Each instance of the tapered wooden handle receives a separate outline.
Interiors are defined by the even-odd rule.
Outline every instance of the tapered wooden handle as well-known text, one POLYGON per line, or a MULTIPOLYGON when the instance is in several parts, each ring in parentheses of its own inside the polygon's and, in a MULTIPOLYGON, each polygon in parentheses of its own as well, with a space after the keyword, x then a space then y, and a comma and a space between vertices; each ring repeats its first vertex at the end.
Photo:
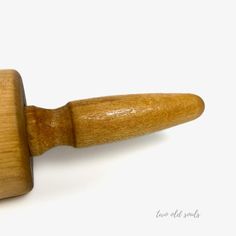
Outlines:
POLYGON ((101 144, 124 139, 156 131, 174 126, 194 119, 201 115, 204 109, 204 104, 201 98, 192 94, 138 94, 134 95, 113 96, 89 99, 78 101, 70 102, 66 105, 58 109, 53 110, 40 108, 33 106, 29 106, 25 108, 27 123, 28 140, 31 153, 33 156, 41 154, 47 150, 57 145, 70 145, 76 147, 84 147, 97 144, 101 144))

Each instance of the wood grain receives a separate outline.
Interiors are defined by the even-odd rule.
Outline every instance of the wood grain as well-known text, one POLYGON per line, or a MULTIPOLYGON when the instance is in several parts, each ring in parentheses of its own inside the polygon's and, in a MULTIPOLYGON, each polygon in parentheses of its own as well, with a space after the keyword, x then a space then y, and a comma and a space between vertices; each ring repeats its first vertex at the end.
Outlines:
POLYGON ((40 108, 33 106, 26 107, 27 127, 30 151, 33 156, 39 155, 51 148, 58 145, 70 145, 76 147, 85 147, 93 145, 107 143, 125 139, 157 131, 190 121, 200 116, 204 109, 204 101, 199 97, 192 94, 138 94, 134 95, 113 96, 89 99, 71 102, 61 108, 52 110, 40 108))
POLYGON ((20 76, 16 71, 10 70, 1 70, 0 73, 0 199, 21 195, 31 190, 33 186, 32 167, 28 145, 26 131, 24 108, 25 104, 24 93, 22 83, 20 76))
POLYGON ((41 154, 53 147, 59 145, 68 145, 76 147, 84 147, 121 140, 153 132, 167 128, 190 121, 200 116, 204 110, 204 101, 199 97, 192 94, 140 94, 132 95, 112 96, 88 99, 71 102, 57 109, 46 109, 33 106, 26 106, 23 85, 20 75, 15 70, 1 70, 0 73, 0 199, 21 195, 30 191, 33 187, 32 166, 32 156, 36 156, 41 154))

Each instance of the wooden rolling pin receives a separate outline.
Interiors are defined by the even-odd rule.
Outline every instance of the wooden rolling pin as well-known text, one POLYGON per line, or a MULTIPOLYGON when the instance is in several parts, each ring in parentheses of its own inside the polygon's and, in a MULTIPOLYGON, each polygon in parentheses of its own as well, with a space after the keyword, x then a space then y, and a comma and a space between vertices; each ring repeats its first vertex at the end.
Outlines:
POLYGON ((70 145, 76 147, 85 147, 93 145, 107 143, 153 132, 174 126, 194 119, 200 116, 204 110, 204 102, 199 96, 191 94, 143 94, 115 96, 88 99, 79 101, 70 102, 58 109, 45 109, 32 106, 26 106, 23 85, 19 73, 13 70, 2 70, 0 73, 0 199, 21 195, 27 193, 33 188, 32 165, 32 156, 36 156, 41 154, 51 148, 58 145, 70 145))

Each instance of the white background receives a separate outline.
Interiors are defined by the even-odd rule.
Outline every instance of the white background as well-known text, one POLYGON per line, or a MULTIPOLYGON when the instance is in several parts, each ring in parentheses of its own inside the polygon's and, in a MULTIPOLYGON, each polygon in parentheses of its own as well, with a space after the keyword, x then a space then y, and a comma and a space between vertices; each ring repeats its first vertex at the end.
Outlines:
POLYGON ((175 1, 127 0, 41 1, 22 1, 0 0, 0 68, 15 68, 22 74, 28 103, 47 108, 54 108, 62 105, 71 100, 100 96, 133 93, 164 92, 191 92, 202 96, 206 104, 206 111, 200 119, 162 132, 122 142, 79 150, 67 147, 58 147, 35 159, 34 164, 35 187, 31 193, 23 197, 0 201, 0 236, 17 235, 152 235, 236 235, 235 222, 236 218, 235 125, 236 114, 235 110, 236 48, 236 3, 232 0, 200 0, 196 1, 184 0, 175 1), (156 219, 155 214, 159 210, 172 212, 176 209, 187 211, 200 210, 200 219, 156 219))

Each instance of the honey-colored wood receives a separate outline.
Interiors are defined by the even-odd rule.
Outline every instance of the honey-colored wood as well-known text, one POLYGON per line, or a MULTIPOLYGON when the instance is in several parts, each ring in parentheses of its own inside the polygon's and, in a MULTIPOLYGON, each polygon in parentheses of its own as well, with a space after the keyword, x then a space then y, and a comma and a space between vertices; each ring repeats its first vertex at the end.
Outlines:
POLYGON ((67 145, 74 146, 74 131, 72 122, 72 118, 69 106, 64 106, 58 109, 52 110, 40 108, 33 106, 29 106, 25 108, 25 112, 27 120, 27 124, 28 142, 30 149, 31 154, 34 156, 39 155, 46 151, 55 146, 62 145, 67 145))
POLYGON ((204 109, 204 101, 199 97, 192 94, 143 94, 103 97, 70 102, 61 108, 55 109, 46 109, 33 106, 25 106, 24 90, 20 76, 15 70, 4 70, 0 72, 0 199, 21 195, 31 190, 33 186, 32 167, 32 156, 36 156, 41 154, 53 147, 59 145, 70 145, 76 147, 85 147, 93 145, 107 143, 137 136, 168 128, 194 119, 201 115, 204 109))
POLYGON ((0 71, 0 199, 21 195, 31 190, 33 186, 32 170, 31 165, 31 159, 28 148, 28 143, 26 135, 24 108, 25 104, 24 93, 20 75, 16 71, 8 70, 0 71))
POLYGON ((113 96, 89 99, 71 102, 61 108, 53 110, 45 109, 32 106, 26 107, 27 127, 30 151, 33 156, 39 155, 56 145, 70 145, 76 147, 84 147, 99 144, 107 143, 149 133, 171 127, 194 119, 201 115, 204 109, 204 104, 201 98, 192 94, 138 94, 136 95, 113 96))

